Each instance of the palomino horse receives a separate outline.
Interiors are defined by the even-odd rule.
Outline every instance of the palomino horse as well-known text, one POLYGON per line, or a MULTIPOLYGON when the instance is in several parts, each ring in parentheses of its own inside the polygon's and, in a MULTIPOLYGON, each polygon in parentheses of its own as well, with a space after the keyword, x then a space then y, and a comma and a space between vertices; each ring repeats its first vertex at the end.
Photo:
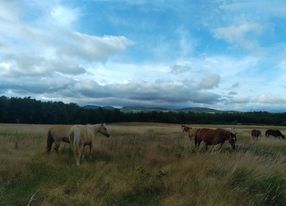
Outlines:
POLYGON ((185 134, 186 133, 192 128, 190 127, 185 125, 181 125, 182 130, 185 134))
POLYGON ((67 125, 57 125, 52 127, 48 130, 47 141, 47 151, 48 153, 51 151, 53 143, 55 144, 54 148, 56 152, 59 150, 60 143, 63 142, 69 143, 69 133, 71 126, 67 125))
POLYGON ((206 151, 208 147, 208 145, 215 145, 220 144, 219 150, 227 139, 231 145, 233 149, 235 149, 236 135, 235 133, 223 129, 217 128, 219 129, 208 129, 204 128, 202 129, 198 129, 196 133, 195 140, 195 145, 199 147, 199 146, 202 140, 203 142, 204 140, 206 151))
POLYGON ((187 134, 191 142, 192 138, 193 137, 194 137, 197 131, 197 129, 195 128, 190 127, 185 125, 181 125, 183 132, 187 134))
POLYGON ((92 140, 95 136, 97 133, 101 133, 103 135, 107 137, 111 137, 107 130, 105 124, 97 124, 95 125, 75 125, 70 128, 69 134, 69 138, 70 144, 73 150, 76 160, 76 165, 79 166, 80 164, 80 160, 82 157, 83 152, 85 144, 86 145, 92 145, 92 140))

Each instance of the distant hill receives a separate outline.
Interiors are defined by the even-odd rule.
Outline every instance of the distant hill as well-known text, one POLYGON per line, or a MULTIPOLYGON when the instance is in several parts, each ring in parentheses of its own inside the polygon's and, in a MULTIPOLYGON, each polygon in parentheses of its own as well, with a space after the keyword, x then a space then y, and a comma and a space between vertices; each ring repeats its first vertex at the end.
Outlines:
POLYGON ((171 109, 159 107, 146 107, 130 106, 125 106, 127 107, 122 107, 120 110, 123 112, 150 112, 154 111, 161 112, 165 112, 174 111, 171 109))
MULTIPOLYGON (((152 111, 161 112, 185 112, 204 113, 227 113, 236 112, 234 111, 228 111, 218 110, 210 108, 204 107, 192 107, 176 109, 174 108, 155 107, 149 107, 131 106, 125 106, 120 109, 120 111, 127 113, 130 112, 154 112, 152 111)), ((95 105, 87 105, 83 107, 87 109, 96 109, 101 108, 110 110, 117 109, 111 106, 105 106, 103 107, 95 105)))
POLYGON ((117 109, 111 106, 105 106, 101 107, 103 106, 93 105, 86 105, 84 106, 83 107, 83 108, 88 109, 96 109, 100 108, 108 110, 112 110, 117 109))
POLYGON ((83 106, 83 108, 88 109, 96 109, 100 108, 100 106, 94 105, 87 105, 83 106))
POLYGON ((178 109, 175 111, 182 112, 200 112, 205 113, 203 112, 207 113, 211 113, 224 112, 220 110, 210 109, 212 108, 200 107, 189 107, 191 108, 186 108, 178 109))

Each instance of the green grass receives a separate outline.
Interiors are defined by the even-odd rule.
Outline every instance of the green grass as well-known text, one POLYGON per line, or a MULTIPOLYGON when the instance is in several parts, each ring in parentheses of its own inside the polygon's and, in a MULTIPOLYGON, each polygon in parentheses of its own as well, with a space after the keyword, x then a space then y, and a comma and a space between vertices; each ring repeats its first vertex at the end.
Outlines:
MULTIPOLYGON (((76 167, 74 158, 68 144, 62 145, 59 154, 52 153, 49 155, 45 153, 45 143, 46 135, 49 125, 0 125, 0 205, 27 205, 33 195, 32 205, 131 205, 217 205, 221 206, 234 205, 286 205, 286 141, 262 138, 258 141, 250 140, 249 131, 253 128, 245 126, 236 127, 238 135, 237 150, 233 151, 227 142, 219 152, 215 146, 206 151, 202 145, 200 149, 195 149, 191 141, 181 133, 180 125, 131 123, 129 124, 115 124, 108 127, 112 136, 112 140, 99 136, 94 142, 94 148, 91 156, 86 155, 80 167, 76 167)), ((206 125, 194 125, 198 127, 209 127, 206 125)), ((260 127, 261 131, 266 128, 260 127)), ((224 126, 229 128, 233 126, 224 126)))

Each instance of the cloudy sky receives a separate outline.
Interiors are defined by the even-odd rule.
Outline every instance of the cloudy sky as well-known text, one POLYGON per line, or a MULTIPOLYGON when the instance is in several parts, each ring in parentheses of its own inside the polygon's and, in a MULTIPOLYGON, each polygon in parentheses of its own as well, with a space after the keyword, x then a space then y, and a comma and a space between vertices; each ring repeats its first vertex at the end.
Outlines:
POLYGON ((83 105, 87 104, 125 106, 129 105, 171 107, 177 108, 198 106, 226 110, 255 111, 259 110, 276 111, 286 111, 286 0, 134 0, 0 0, 0 95, 24 97, 28 96, 45 101, 54 101, 73 102, 83 105))

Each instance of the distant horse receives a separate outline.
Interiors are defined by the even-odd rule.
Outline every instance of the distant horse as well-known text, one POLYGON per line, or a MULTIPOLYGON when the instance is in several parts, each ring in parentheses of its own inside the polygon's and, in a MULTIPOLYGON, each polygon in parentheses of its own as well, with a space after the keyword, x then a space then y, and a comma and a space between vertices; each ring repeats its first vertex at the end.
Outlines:
POLYGON ((280 130, 276 129, 268 129, 267 131, 266 129, 265 136, 267 137, 272 136, 280 139, 280 137, 283 139, 285 139, 284 135, 282 134, 280 130))
POLYGON ((256 129, 252 129, 251 133, 252 139, 257 140, 258 140, 258 139, 261 135, 261 131, 256 129))
POLYGON ((236 135, 235 133, 223 129, 217 128, 219 129, 210 129, 204 128, 202 129, 198 129, 195 136, 195 146, 199 147, 201 141, 204 141, 206 150, 208 149, 208 145, 215 145, 220 144, 220 148, 221 150, 222 146, 227 139, 234 150, 235 149, 236 135))
POLYGON ((53 143, 55 144, 54 149, 57 153, 58 152, 60 145, 61 142, 64 142, 69 143, 69 133, 71 126, 67 125, 57 125, 52 127, 48 130, 47 141, 47 151, 48 153, 51 151, 53 143))
POLYGON ((76 159, 76 165, 79 166, 80 164, 80 160, 82 157, 83 152, 85 144, 86 145, 92 145, 92 140, 95 136, 97 133, 101 133, 103 135, 107 137, 111 137, 107 130, 105 124, 97 124, 95 125, 75 125, 70 128, 69 135, 69 140, 76 159))

